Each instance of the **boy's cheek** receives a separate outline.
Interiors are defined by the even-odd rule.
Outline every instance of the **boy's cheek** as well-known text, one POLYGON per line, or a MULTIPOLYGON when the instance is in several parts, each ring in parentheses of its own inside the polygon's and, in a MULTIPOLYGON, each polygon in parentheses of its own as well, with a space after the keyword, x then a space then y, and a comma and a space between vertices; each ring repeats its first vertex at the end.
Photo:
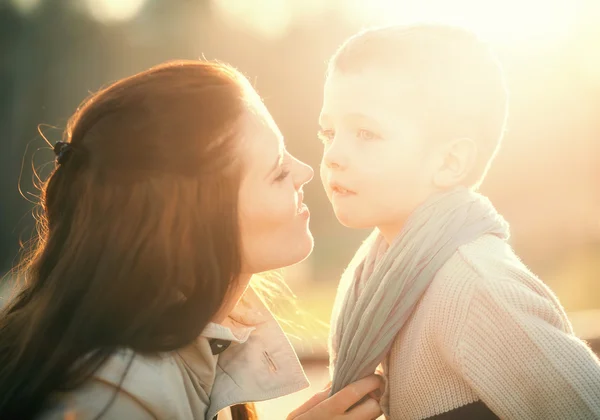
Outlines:
POLYGON ((324 187, 326 194, 327 197, 330 203, 333 204, 332 199, 332 192, 328 187, 324 186, 324 187))
POLYGON ((328 185, 328 180, 329 176, 328 175, 328 171, 325 165, 326 164, 321 163, 320 168, 320 174, 321 182, 324 188, 329 199, 331 198, 331 193, 330 189, 328 185))

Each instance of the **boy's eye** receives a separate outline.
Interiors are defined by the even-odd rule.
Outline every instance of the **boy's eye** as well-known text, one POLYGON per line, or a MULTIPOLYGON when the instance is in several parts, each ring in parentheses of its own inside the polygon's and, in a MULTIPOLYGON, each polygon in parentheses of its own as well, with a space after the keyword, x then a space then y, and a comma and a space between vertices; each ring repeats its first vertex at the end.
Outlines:
POLYGON ((321 140, 324 145, 328 144, 332 141, 335 136, 335 132, 333 130, 327 129, 322 129, 318 131, 317 137, 321 140))
POLYGON ((379 136, 373 132, 365 129, 359 129, 357 132, 357 137, 363 140, 375 140, 375 139, 379 138, 379 136))

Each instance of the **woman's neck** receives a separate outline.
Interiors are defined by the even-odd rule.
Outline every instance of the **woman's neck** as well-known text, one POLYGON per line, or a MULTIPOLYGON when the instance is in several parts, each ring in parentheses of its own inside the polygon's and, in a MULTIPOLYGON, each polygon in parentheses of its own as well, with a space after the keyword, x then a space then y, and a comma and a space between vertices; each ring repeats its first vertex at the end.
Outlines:
POLYGON ((246 290, 249 284, 253 274, 241 274, 235 283, 235 287, 232 287, 227 294, 224 302, 222 306, 219 310, 213 317, 210 321, 218 324, 222 323, 229 315, 233 310, 239 301, 246 290))

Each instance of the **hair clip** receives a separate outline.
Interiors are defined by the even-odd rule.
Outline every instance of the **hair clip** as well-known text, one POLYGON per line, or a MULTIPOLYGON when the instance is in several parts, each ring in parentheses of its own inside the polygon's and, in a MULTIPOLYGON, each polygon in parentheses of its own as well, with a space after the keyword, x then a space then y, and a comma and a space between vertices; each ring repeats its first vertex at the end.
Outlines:
POLYGON ((71 155, 73 148, 71 144, 66 142, 59 141, 54 146, 53 150, 56 156, 56 160, 57 164, 61 165, 65 163, 67 158, 71 155))

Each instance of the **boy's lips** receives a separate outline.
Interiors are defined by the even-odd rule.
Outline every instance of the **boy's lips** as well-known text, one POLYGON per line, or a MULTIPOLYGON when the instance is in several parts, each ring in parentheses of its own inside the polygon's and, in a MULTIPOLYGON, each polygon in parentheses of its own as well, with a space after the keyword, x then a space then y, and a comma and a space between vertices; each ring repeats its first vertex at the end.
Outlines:
POLYGON ((330 187, 333 194, 341 196, 345 196, 357 194, 355 192, 350 190, 344 186, 338 183, 332 182, 331 184, 330 182, 330 187))

